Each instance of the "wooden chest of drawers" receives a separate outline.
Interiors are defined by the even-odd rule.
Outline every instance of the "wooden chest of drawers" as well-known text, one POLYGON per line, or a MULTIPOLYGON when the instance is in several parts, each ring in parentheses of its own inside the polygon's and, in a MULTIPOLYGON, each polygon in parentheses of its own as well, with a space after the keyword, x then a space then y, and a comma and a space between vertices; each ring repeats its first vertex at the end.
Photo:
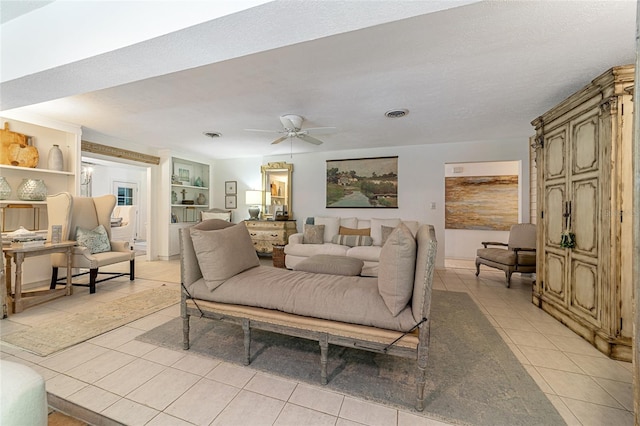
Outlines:
POLYGON ((296 224, 296 220, 280 221, 253 221, 249 220, 245 222, 255 248, 258 253, 266 253, 271 254, 273 251, 273 245, 287 245, 289 236, 297 232, 296 224))

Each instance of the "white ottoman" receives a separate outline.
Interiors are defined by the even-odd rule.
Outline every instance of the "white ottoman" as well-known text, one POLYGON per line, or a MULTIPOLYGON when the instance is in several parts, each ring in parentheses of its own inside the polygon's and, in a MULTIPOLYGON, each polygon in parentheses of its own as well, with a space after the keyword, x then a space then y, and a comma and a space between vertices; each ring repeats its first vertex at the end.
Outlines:
POLYGON ((46 391, 44 378, 33 369, 22 364, 0 359, 0 425, 6 426, 21 425, 41 425, 46 426, 48 422, 48 413, 46 391))

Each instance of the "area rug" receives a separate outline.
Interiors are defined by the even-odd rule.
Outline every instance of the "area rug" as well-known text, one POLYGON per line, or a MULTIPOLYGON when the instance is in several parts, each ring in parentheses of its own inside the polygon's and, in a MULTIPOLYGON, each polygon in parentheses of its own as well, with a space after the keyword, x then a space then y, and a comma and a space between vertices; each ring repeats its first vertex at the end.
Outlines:
MULTIPOLYGON (((428 364, 426 392, 426 407, 423 413, 415 412, 416 366, 412 360, 330 345, 328 371, 328 389, 458 424, 491 425, 562 425, 564 421, 473 301, 467 294, 434 290, 432 309, 432 330, 428 364)), ((320 385, 320 350, 317 342, 252 329, 252 350, 250 367, 297 381, 320 385)), ((244 352, 242 328, 238 326, 191 316, 191 352, 242 365, 244 352)), ((175 349, 182 349, 182 320, 178 318, 138 336, 138 340, 175 349)))
POLYGON ((179 286, 162 286, 142 291, 119 299, 104 303, 95 309, 88 311, 71 314, 33 327, 3 336, 1 340, 24 349, 37 355, 46 356, 92 338, 179 302, 180 298, 179 286))

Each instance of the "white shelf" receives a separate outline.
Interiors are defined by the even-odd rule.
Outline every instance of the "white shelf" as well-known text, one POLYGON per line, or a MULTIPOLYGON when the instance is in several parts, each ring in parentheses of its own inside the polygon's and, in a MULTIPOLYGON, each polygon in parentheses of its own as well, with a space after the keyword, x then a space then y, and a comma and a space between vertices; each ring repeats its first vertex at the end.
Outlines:
POLYGON ((194 205, 184 204, 172 204, 171 207, 190 207, 205 208, 209 208, 208 204, 202 205, 192 204, 194 205))
POLYGON ((189 185, 175 184, 171 184, 172 188, 178 188, 195 189, 206 190, 210 189, 208 187, 196 186, 189 185))
POLYGON ((29 205, 45 205, 47 204, 46 200, 40 201, 34 201, 18 200, 6 199, 4 200, 0 200, 0 205, 16 204, 29 205))
POLYGON ((5 170, 16 171, 26 172, 33 173, 33 172, 47 174, 65 175, 69 176, 73 176, 76 174, 72 172, 60 171, 47 169, 23 167, 7 165, 0 165, 0 170, 5 169, 5 170))

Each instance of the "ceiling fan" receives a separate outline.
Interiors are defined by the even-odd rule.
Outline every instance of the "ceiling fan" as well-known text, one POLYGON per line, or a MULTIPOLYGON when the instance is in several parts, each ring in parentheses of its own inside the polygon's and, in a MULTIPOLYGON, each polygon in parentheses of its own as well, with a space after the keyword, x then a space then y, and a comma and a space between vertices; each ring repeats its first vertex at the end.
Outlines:
POLYGON ((334 127, 319 127, 302 129, 301 127, 304 120, 300 115, 287 114, 279 117, 284 129, 280 130, 245 129, 246 131, 263 132, 284 134, 279 138, 270 143, 273 144, 277 144, 291 138, 295 137, 312 144, 319 145, 323 143, 323 141, 309 135, 312 134, 327 134, 332 132, 337 129, 334 127))

